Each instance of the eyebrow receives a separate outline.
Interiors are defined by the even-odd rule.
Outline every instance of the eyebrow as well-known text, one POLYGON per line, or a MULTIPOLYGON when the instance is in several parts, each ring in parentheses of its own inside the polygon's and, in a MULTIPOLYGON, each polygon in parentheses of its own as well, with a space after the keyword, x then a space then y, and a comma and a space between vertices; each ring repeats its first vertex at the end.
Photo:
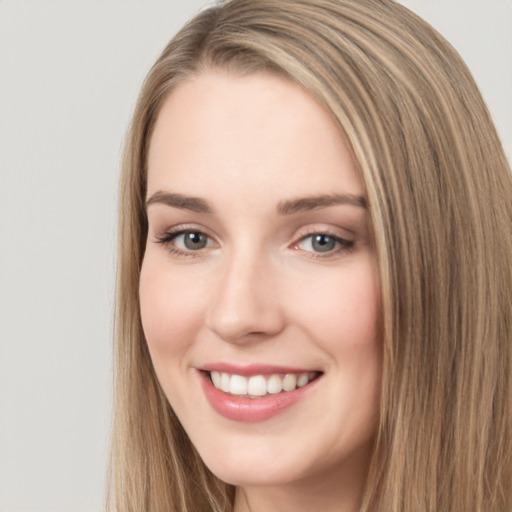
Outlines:
POLYGON ((204 213, 211 214, 213 211, 206 201, 200 198, 188 196, 176 193, 171 193, 162 191, 158 191, 146 200, 146 208, 153 204, 163 204, 172 207, 189 210, 198 213, 204 213))
POLYGON ((286 215, 308 211, 338 205, 349 205, 359 207, 364 209, 368 209, 368 203, 365 197, 351 194, 329 194, 325 195, 318 195, 282 201, 278 204, 277 210, 279 214, 286 215))
MULTIPOLYGON (((368 205, 367 201, 364 197, 351 194, 323 194, 282 201, 277 204, 277 212, 282 215, 287 215, 339 205, 349 205, 367 209, 368 205)), ((158 191, 146 199, 146 208, 154 204, 163 204, 171 207, 188 210, 198 213, 212 214, 213 210, 205 200, 196 197, 183 195, 183 194, 158 191)))

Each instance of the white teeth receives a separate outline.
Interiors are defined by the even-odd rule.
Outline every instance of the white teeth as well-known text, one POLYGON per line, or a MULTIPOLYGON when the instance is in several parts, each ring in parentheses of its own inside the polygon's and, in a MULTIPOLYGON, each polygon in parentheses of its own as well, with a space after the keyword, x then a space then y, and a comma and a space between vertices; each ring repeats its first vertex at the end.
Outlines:
POLYGON ((292 391, 298 388, 303 387, 313 380, 319 374, 316 372, 306 372, 298 374, 287 374, 283 375, 275 374, 269 376, 259 375, 255 375, 248 378, 244 376, 222 372, 212 371, 210 375, 213 384, 216 388, 233 395, 259 397, 269 394, 277 394, 281 392, 285 392, 292 391))
POLYGON ((242 395, 247 394, 248 390, 248 378, 238 375, 232 375, 230 381, 230 387, 229 391, 231 394, 242 395))
POLYGON ((298 387, 302 387, 304 386, 310 381, 309 376, 308 374, 300 374, 297 380, 297 385, 298 387))
POLYGON ((211 373, 211 378, 213 383, 216 388, 220 389, 221 387, 221 376, 220 372, 214 371, 212 372, 211 373))
POLYGON ((221 373, 221 378, 220 389, 223 391, 228 393, 230 390, 230 375, 226 373, 221 373))
POLYGON ((276 394, 281 392, 283 387, 282 383, 282 379, 277 375, 273 375, 268 379, 267 383, 267 387, 268 393, 272 394, 276 394))
POLYGON ((249 378, 248 385, 248 394, 254 396, 264 396, 267 392, 267 383, 265 377, 260 375, 258 376, 253 376, 249 378))
POLYGON ((287 374, 283 380, 283 389, 286 391, 291 391, 295 389, 297 384, 297 379, 296 375, 292 374, 287 374))

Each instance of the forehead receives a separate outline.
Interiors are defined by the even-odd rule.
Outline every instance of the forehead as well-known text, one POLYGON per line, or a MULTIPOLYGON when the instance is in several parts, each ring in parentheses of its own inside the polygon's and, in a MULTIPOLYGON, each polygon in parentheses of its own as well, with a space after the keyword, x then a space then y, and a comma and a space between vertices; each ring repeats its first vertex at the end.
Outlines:
POLYGON ((284 78, 268 73, 258 73, 242 76, 213 71, 203 73, 179 85, 166 99, 159 114, 150 143, 148 163, 148 194, 170 188, 178 192, 200 194, 210 192, 222 183, 229 188, 255 193, 263 185, 276 184, 275 189, 267 189, 266 194, 298 196, 306 190, 310 193, 340 192, 361 195, 363 191, 362 183, 357 175, 352 157, 341 131, 329 113, 309 94, 298 85, 284 78))

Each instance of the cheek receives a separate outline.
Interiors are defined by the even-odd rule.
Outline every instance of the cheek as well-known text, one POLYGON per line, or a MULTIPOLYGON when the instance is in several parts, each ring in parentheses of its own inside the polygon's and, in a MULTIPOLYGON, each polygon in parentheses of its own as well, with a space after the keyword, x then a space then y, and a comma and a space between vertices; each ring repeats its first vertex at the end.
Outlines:
POLYGON ((371 351, 375 349, 381 336, 380 329, 380 320, 381 312, 378 274, 371 261, 364 261, 359 265, 354 265, 335 273, 331 272, 324 275, 317 275, 312 279, 302 281, 300 289, 294 290, 293 299, 295 310, 295 317, 304 319, 312 336, 329 346, 329 351, 337 353, 346 349, 351 350, 371 351))
POLYGON ((142 266, 139 287, 142 326, 152 356, 162 356, 175 355, 186 348, 195 338, 194 334, 200 329, 202 324, 203 310, 200 287, 197 286, 197 282, 191 282, 186 272, 173 271, 163 262, 149 254, 145 258, 142 266))
POLYGON ((332 316, 337 319, 336 325, 338 329, 344 324, 347 338, 351 340, 352 344, 361 348, 373 348, 380 337, 380 308, 379 291, 374 280, 361 279, 350 288, 350 295, 343 298, 342 305, 337 316, 332 316))

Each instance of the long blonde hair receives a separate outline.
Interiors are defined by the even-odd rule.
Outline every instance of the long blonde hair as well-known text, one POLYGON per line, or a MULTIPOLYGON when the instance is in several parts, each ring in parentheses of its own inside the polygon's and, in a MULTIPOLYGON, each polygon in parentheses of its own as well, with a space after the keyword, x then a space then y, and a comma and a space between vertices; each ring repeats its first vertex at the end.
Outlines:
POLYGON ((379 429, 360 511, 405 512, 512 512, 512 381, 512 177, 489 114, 468 69, 450 45, 426 23, 392 0, 233 0, 201 12, 176 35, 153 66, 142 88, 128 137, 121 178, 116 333, 116 395, 112 442, 112 505, 121 512, 226 512, 232 509, 234 489, 211 474, 203 464, 160 389, 151 364, 140 322, 138 285, 147 229, 144 204, 148 144, 160 107, 173 88, 207 68, 222 68, 237 74, 270 70, 304 86, 333 116, 348 141, 366 188, 382 286, 384 356, 379 429))

